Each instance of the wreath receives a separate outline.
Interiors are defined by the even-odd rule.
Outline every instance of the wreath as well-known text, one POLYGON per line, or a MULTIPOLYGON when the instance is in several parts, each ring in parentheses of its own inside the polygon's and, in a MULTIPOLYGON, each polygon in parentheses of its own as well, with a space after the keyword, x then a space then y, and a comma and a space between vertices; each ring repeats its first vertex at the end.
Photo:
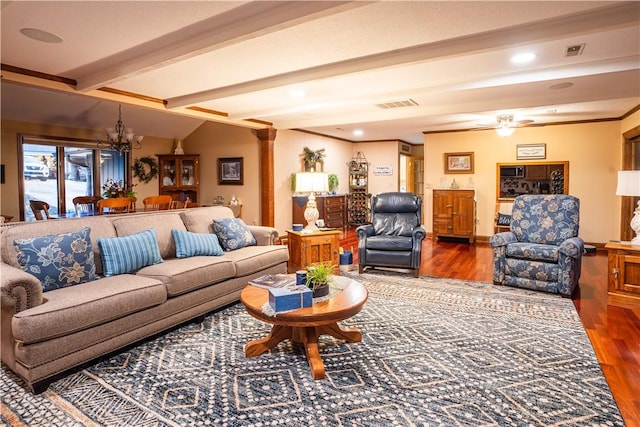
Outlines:
POLYGON ((149 183, 150 181, 158 176, 158 164, 156 160, 152 157, 148 157, 136 158, 132 167, 133 175, 140 181, 144 183, 149 183))

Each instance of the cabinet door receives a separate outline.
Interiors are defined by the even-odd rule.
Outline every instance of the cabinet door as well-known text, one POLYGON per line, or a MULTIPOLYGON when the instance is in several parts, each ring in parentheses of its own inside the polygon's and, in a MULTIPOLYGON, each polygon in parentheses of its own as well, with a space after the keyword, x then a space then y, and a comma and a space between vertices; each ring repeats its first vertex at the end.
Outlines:
POLYGON ((445 190, 433 190, 433 230, 434 236, 441 235, 449 235, 453 233, 452 215, 453 211, 453 192, 445 190))
POLYGON ((179 161, 180 168, 179 169, 180 174, 179 177, 179 187, 194 187, 198 185, 197 178, 198 180, 197 160, 192 158, 188 159, 186 158, 179 161))
POLYGON ((629 254, 621 253, 615 255, 615 260, 612 273, 610 277, 613 279, 613 286, 616 290, 630 293, 640 297, 640 255, 636 254, 629 254))
POLYGON ((162 158, 161 156, 159 164, 161 173, 160 184, 160 189, 162 190, 166 188, 171 189, 178 187, 178 179, 179 167, 178 163, 176 159, 168 158, 162 158))
POLYGON ((472 192, 460 192, 454 197, 453 216, 453 232, 455 235, 466 236, 472 236, 474 229, 474 212, 475 204, 473 194, 472 192))
POLYGON ((526 168, 526 179, 548 179, 548 170, 547 165, 527 165, 526 168))
POLYGON ((313 264, 324 262, 330 262, 339 267, 339 252, 338 248, 339 242, 339 237, 336 235, 327 235, 325 236, 316 236, 309 238, 303 238, 302 245, 303 246, 302 251, 303 256, 302 265, 304 269, 313 264))

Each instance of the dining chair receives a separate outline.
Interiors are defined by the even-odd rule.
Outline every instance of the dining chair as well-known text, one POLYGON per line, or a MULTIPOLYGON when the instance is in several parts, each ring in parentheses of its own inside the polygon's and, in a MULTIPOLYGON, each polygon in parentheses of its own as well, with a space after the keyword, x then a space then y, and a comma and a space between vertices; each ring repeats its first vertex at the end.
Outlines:
POLYGON ((160 195, 156 196, 149 196, 143 199, 144 211, 157 210, 166 210, 170 209, 172 202, 171 196, 167 195, 160 195))
POLYGON ((72 199, 76 212, 76 216, 91 216, 97 214, 97 202, 103 198, 99 196, 78 196, 72 199))
POLYGON ((50 205, 46 202, 37 200, 29 200, 30 207, 34 215, 36 220, 54 219, 49 212, 50 205), (44 211, 44 216, 42 215, 44 211))
POLYGON ((126 197, 119 198, 108 198, 97 201, 98 215, 108 214, 127 213, 131 212, 131 202, 130 198, 126 197))
POLYGON ((170 209, 178 209, 187 208, 190 201, 190 197, 187 197, 184 201, 178 200, 172 200, 171 202, 170 209))

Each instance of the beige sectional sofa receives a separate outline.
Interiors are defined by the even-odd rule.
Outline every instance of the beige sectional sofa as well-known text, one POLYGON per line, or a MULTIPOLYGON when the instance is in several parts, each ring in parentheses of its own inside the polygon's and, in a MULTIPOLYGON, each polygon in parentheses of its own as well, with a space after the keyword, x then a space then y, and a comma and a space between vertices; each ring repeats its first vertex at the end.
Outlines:
POLYGON ((177 259, 172 229, 211 234, 213 219, 234 218, 230 208, 218 206, 125 215, 101 216, 3 225, 0 233, 1 255, 0 273, 1 295, 1 358, 3 363, 25 380, 34 393, 44 391, 52 381, 70 369, 179 324, 239 300, 240 292, 249 280, 264 274, 286 272, 288 253, 286 246, 275 245, 278 234, 274 227, 248 226, 258 244, 227 252, 220 256, 196 256, 177 259), (43 286, 36 277, 22 270, 18 261, 14 240, 76 231, 89 226, 98 280, 43 292, 43 286), (155 229, 163 262, 144 267, 132 273, 103 277, 97 238, 126 236, 148 229, 155 229))

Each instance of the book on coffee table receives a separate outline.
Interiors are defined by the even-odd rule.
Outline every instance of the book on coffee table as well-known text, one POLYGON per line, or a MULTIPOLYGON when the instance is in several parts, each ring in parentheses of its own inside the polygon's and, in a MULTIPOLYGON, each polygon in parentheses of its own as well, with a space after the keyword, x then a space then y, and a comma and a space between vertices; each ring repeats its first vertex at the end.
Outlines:
POLYGON ((296 285, 296 278, 294 275, 280 274, 267 274, 269 275, 264 275, 249 281, 251 285, 267 289, 278 288, 282 288, 296 285))

